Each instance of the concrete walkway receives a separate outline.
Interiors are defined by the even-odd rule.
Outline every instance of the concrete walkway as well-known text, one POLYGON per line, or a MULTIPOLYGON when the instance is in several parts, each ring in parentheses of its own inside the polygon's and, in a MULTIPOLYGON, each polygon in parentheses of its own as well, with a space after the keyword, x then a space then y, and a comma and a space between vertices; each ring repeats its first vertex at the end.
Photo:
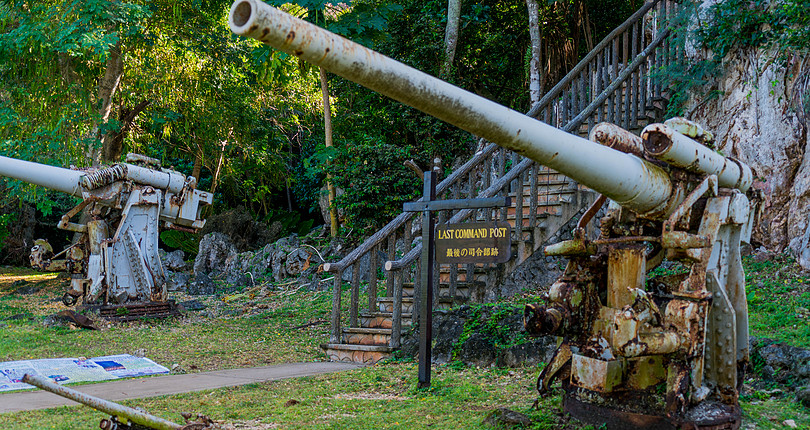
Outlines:
MULTIPOLYGON (((116 401, 200 391, 224 387, 322 374, 359 368, 358 364, 330 362, 312 362, 275 365, 263 367, 235 369, 188 374, 161 376, 138 379, 119 380, 101 383, 68 387, 81 392, 107 400, 116 401)), ((40 390, 6 393, 0 394, 0 413, 42 409, 68 405, 79 404, 52 393, 40 390)))

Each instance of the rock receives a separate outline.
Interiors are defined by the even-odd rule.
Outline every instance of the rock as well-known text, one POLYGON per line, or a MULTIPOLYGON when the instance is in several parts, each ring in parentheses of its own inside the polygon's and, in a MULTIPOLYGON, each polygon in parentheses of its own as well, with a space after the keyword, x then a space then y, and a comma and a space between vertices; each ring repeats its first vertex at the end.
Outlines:
POLYGON ((531 342, 512 346, 506 349, 502 354, 502 365, 509 367, 534 366, 543 363, 547 363, 551 360, 556 349, 556 342, 552 336, 546 336, 534 340, 531 342))
POLYGON ((310 253, 298 247, 287 255, 285 263, 285 270, 288 276, 295 277, 308 268, 312 257, 310 253))
POLYGON ((775 368, 780 367, 778 368, 788 367, 790 363, 788 358, 782 345, 774 343, 764 347, 759 350, 760 355, 768 366, 775 368))
POLYGON ((138 357, 142 358, 146 356, 146 350, 142 348, 135 350, 132 355, 136 357, 138 357))
POLYGON ((177 250, 161 255, 162 262, 165 269, 171 271, 176 272, 180 272, 186 269, 185 254, 182 250, 177 250))
MULTIPOLYGON (((324 223, 327 227, 331 225, 331 219, 329 211, 329 201, 328 190, 325 184, 319 191, 319 206, 324 223)), ((343 220, 345 216, 344 210, 338 209, 338 218, 339 222, 343 220)), ((344 190, 340 188, 335 188, 336 196, 341 196, 344 194, 344 190)))
POLYGON ((497 356, 494 345, 482 333, 472 333, 467 340, 462 343, 459 353, 459 360, 467 364, 482 367, 487 367, 494 364, 497 356))
POLYGON ((274 222, 269 225, 263 222, 255 221, 252 215, 243 207, 239 207, 225 212, 208 217, 206 224, 201 233, 204 235, 214 232, 218 232, 226 235, 230 238, 238 253, 260 248, 267 244, 274 242, 282 235, 283 225, 279 222, 274 222))
POLYGON ((69 327, 71 323, 71 320, 65 316, 55 314, 44 317, 43 324, 46 327, 69 327))
POLYGON ((210 295, 214 293, 216 289, 213 281, 205 273, 201 273, 196 276, 193 282, 188 286, 187 293, 191 295, 210 295))
MULTIPOLYGON (((496 305, 480 307, 463 306, 450 310, 434 310, 433 326, 434 344, 432 351, 432 362, 439 364, 457 360, 469 365, 484 367, 495 365, 514 367, 533 366, 542 362, 549 363, 557 346, 555 338, 550 336, 525 340, 521 309, 496 305), (495 344, 506 344, 511 346, 496 348, 495 344), (466 339, 460 340, 466 335, 466 339)), ((405 357, 416 357, 418 350, 418 332, 414 330, 403 335, 400 356, 405 357)))
POLYGON ((14 291, 13 294, 22 295, 29 295, 34 294, 40 291, 41 291, 41 287, 34 286, 30 285, 26 285, 19 288, 14 291))
POLYGON ((790 428, 798 428, 798 426, 793 419, 787 419, 782 422, 783 425, 790 428))
POLYGON ((206 309, 207 306, 201 302, 197 300, 190 300, 179 303, 179 307, 180 306, 187 311, 197 311, 201 310, 206 309))
POLYGON ((286 262, 287 256, 298 248, 300 242, 296 235, 292 235, 279 240, 274 244, 275 250, 272 257, 271 267, 274 281, 277 282, 281 282, 290 275, 286 270, 286 262))
POLYGON ((464 325, 464 321, 457 318, 447 318, 445 313, 444 317, 434 317, 434 328, 433 332, 435 341, 432 351, 432 361, 436 363, 444 363, 454 360, 453 356, 456 343, 463 333, 464 325))
MULTIPOLYGON (((502 282, 498 282, 493 286, 488 286, 485 290, 482 298, 478 301, 485 302, 493 302, 502 297, 509 297, 524 291, 545 291, 551 285, 563 274, 567 260, 562 257, 545 256, 541 247, 531 255, 512 272, 506 276, 502 282)), ((547 237, 543 246, 572 238, 572 233, 578 222, 580 216, 574 216, 551 237, 547 237)), ((590 227, 604 215, 606 209, 602 209, 595 217, 595 221, 589 224, 590 227)), ((587 206, 579 211, 580 215, 587 211, 587 206)))
POLYGON ((199 251, 194 263, 193 269, 195 277, 201 274, 217 273, 225 271, 226 267, 226 260, 233 258, 236 254, 236 248, 228 236, 222 233, 215 232, 207 234, 200 242, 199 251))
POLYGON ((763 364, 759 372, 764 379, 777 382, 783 384, 800 385, 810 382, 810 350, 795 347, 769 339, 752 337, 749 344, 752 357, 761 359, 763 364))
POLYGON ((796 400, 801 404, 806 407, 810 408, 810 386, 799 389, 796 393, 796 400))
MULTIPOLYGON (((810 221, 810 153, 805 150, 807 130, 803 124, 802 109, 793 105, 793 89, 799 77, 803 75, 799 69, 801 58, 785 67, 786 63, 777 59, 779 54, 775 48, 742 48, 730 52, 723 60, 723 72, 716 87, 723 95, 712 99, 704 96, 692 97, 683 111, 691 112, 690 118, 715 134, 715 149, 747 163, 753 170, 757 179, 753 187, 762 193, 763 199, 759 211, 761 217, 753 232, 753 241, 761 244, 768 249, 779 252, 789 247, 803 267, 810 268, 810 221)), ((693 44, 687 44, 687 61, 698 62, 711 52, 694 49, 693 44)), ((716 1, 705 1, 701 7, 706 11, 716 1)))
POLYGON ((167 287, 168 291, 184 291, 188 287, 191 276, 190 274, 183 272, 168 272, 167 287))
POLYGON ((530 426, 532 424, 532 420, 527 415, 502 407, 500 407, 489 413, 484 420, 484 424, 490 427, 499 428, 509 428, 530 426))

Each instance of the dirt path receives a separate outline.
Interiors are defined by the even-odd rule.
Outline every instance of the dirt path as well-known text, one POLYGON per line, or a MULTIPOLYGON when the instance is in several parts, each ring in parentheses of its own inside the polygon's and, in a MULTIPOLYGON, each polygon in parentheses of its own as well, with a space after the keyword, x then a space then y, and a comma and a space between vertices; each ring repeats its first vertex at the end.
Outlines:
MULTIPOLYGON (((120 380, 95 384, 70 387, 83 393, 112 401, 160 396, 213 389, 230 386, 234 386, 321 374, 354 369, 361 367, 357 364, 325 362, 312 362, 310 363, 295 363, 253 368, 245 368, 177 375, 162 376, 138 379, 120 380)), ((0 394, 0 413, 42 409, 79 404, 73 401, 41 390, 0 394)))

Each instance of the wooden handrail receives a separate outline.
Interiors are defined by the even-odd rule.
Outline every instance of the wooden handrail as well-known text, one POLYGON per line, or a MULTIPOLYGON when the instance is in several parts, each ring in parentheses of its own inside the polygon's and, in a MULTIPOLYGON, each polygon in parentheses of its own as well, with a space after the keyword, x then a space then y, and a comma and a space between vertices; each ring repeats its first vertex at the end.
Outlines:
POLYGON ((615 38, 637 22, 651 9, 662 0, 652 0, 643 6, 618 27, 612 31, 604 38, 560 81, 550 90, 536 103, 529 110, 526 115, 531 117, 535 117, 554 99, 559 96, 566 87, 594 60, 602 53, 615 38))

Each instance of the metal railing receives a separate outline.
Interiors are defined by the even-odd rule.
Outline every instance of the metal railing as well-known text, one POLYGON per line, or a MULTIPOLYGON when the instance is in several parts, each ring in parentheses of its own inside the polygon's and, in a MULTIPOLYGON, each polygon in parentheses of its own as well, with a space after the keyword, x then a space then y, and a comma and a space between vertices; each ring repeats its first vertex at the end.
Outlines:
MULTIPOLYGON (((626 129, 634 129, 662 115, 666 88, 649 77, 650 72, 682 57, 676 46, 670 43, 669 18, 675 13, 677 4, 670 0, 651 0, 607 36, 530 110, 526 114, 571 133, 587 132, 596 123, 604 121, 616 123, 626 129)), ((516 197, 512 208, 453 211, 449 214, 440 213, 438 222, 456 222, 513 218, 514 225, 512 242, 517 244, 517 262, 522 262, 528 255, 528 245, 535 249, 542 244, 543 214, 553 214, 555 205, 568 194, 577 190, 577 184, 513 152, 490 143, 437 186, 437 196, 446 199, 495 197, 512 193, 516 197)), ((368 313, 380 310, 378 300, 380 279, 378 273, 380 253, 385 257, 385 294, 392 302, 392 333, 388 347, 399 348, 401 339, 403 290, 406 278, 414 280, 412 297, 418 301, 421 245, 413 240, 419 235, 419 223, 413 224, 414 213, 404 212, 370 237, 340 261, 324 264, 324 271, 334 273, 330 343, 341 343, 342 323, 341 318, 343 275, 351 267, 348 327, 360 327, 360 283, 363 278, 367 279, 368 313), (367 272, 361 273, 361 261, 369 260, 367 272)), ((481 268, 469 263, 463 267, 451 264, 446 272, 446 295, 453 299, 460 281, 470 285, 481 268)), ((438 303, 442 289, 434 287, 434 303, 438 303)), ((434 279, 440 280, 440 267, 436 265, 434 279)))

